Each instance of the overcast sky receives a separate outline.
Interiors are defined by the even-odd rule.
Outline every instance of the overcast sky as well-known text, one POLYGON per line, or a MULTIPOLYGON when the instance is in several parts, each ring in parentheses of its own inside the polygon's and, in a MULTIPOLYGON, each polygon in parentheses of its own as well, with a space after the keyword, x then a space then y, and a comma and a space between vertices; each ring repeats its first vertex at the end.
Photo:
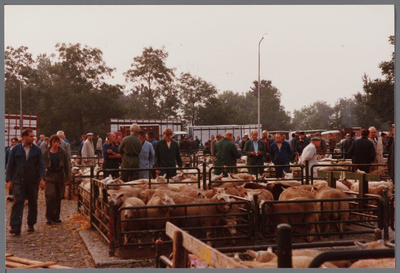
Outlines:
POLYGON ((282 93, 281 101, 286 111, 293 112, 318 100, 325 101, 332 106, 340 98, 350 98, 354 94, 362 91, 362 77, 365 73, 373 79, 382 77, 379 62, 390 60, 394 47, 388 43, 389 36, 394 34, 394 7, 390 5, 349 6, 345 5, 303 6, 274 6, 270 5, 232 6, 28 6, 5 6, 5 46, 27 46, 34 57, 41 53, 51 54, 55 52, 56 43, 78 43, 101 49, 107 65, 116 69, 110 83, 126 84, 123 73, 129 69, 134 57, 141 55, 144 47, 152 47, 158 49, 164 46, 168 53, 167 66, 176 69, 176 76, 185 71, 214 84, 220 93, 227 90, 242 93, 247 92, 258 75, 258 44, 263 34, 268 34, 261 44, 261 79, 271 80, 273 85, 282 93))

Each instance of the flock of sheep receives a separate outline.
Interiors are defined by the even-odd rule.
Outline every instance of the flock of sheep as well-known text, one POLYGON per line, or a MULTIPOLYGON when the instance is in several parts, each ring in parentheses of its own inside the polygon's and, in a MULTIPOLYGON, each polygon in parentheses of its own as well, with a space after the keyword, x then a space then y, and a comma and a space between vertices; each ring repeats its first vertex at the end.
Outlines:
MULTIPOLYGON (((336 230, 343 232, 343 222, 351 217, 349 210, 351 203, 348 199, 357 195, 359 188, 358 181, 342 178, 336 182, 336 188, 330 188, 325 180, 314 180, 313 185, 302 185, 300 181, 287 179, 271 181, 261 179, 270 177, 270 171, 255 181, 255 176, 248 174, 244 166, 237 174, 231 174, 227 177, 219 176, 212 176, 207 182, 206 191, 198 187, 199 176, 206 175, 202 173, 196 174, 191 170, 178 171, 178 175, 168 180, 161 176, 151 180, 151 189, 148 179, 138 180, 123 183, 119 178, 115 179, 107 177, 99 181, 102 185, 106 185, 107 192, 99 191, 100 199, 107 193, 107 203, 113 202, 115 210, 119 210, 124 243, 127 244, 134 240, 134 233, 140 245, 142 234, 129 232, 144 230, 163 230, 168 219, 176 225, 188 227, 202 227, 208 239, 212 238, 216 231, 211 227, 224 227, 230 236, 235 236, 238 223, 242 219, 238 218, 245 205, 237 202, 244 201, 252 202, 257 195, 257 210, 263 210, 270 215, 269 221, 273 223, 305 223, 307 231, 310 235, 305 237, 305 241, 313 241, 315 236, 311 233, 320 232, 323 228, 327 233, 331 228, 329 221, 336 221, 336 230), (313 201, 319 199, 335 199, 335 201, 322 203, 313 201), (318 221, 326 221, 325 227, 313 223, 318 221), (150 221, 129 221, 146 218, 150 221), (268 202, 276 200, 292 202, 268 202), (318 213, 322 209, 324 213, 318 213)), ((272 251, 255 252, 248 250, 254 261, 245 261, 235 258, 248 267, 277 267, 276 256, 272 251)), ((312 257, 316 256, 317 250, 295 250, 293 254, 293 267, 306 267, 312 257), (294 258, 298 256, 303 258, 294 258)), ((394 193, 394 186, 392 181, 374 181, 368 183, 368 193, 382 195, 384 190, 388 190, 390 198, 394 193)), ((321 267, 366 267, 363 259, 358 263, 326 263, 321 267)), ((90 200, 90 187, 89 178, 82 180, 80 187, 80 194, 87 196, 83 199, 90 200)), ((97 217, 108 215, 108 207, 103 204, 98 204, 102 211, 97 217)), ((80 169, 75 167, 72 172, 76 175, 85 175, 80 169)), ((332 165, 320 169, 330 170, 341 169, 332 165)), ((390 266, 394 264, 394 259, 385 264, 390 266)), ((266 166, 266 170, 273 170, 273 166, 266 166)), ((375 267, 374 263, 370 262, 368 267, 375 267)), ((381 266, 386 267, 381 263, 377 263, 381 266)), ((293 167, 293 172, 298 171, 293 167)), ((212 166, 208 165, 207 170, 212 166)), ((208 244, 212 244, 211 239, 208 244)))

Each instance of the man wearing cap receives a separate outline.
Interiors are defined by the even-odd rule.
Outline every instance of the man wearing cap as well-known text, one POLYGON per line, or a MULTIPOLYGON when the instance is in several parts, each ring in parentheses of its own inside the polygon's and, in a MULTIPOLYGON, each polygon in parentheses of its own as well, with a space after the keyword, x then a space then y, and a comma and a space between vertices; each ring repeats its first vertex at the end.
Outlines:
MULTIPOLYGON (((316 164, 318 164, 317 150, 320 145, 321 141, 321 139, 317 137, 313 137, 311 140, 311 143, 304 148, 301 155, 299 159, 299 164, 303 164, 307 161, 309 162, 308 169, 309 174, 311 174, 311 167, 316 164)), ((317 177, 317 169, 313 167, 313 177, 317 177)))
POLYGON ((320 157, 324 157, 325 153, 326 155, 327 146, 325 140, 322 139, 320 133, 318 132, 313 135, 321 140, 321 141, 320 145, 317 150, 317 152, 319 155, 323 155, 320 157))
POLYGON ((87 133, 86 135, 87 137, 83 144, 81 154, 82 152, 82 164, 85 165, 93 165, 94 163, 94 159, 91 159, 91 157, 95 157, 95 151, 93 143, 93 133, 87 133))

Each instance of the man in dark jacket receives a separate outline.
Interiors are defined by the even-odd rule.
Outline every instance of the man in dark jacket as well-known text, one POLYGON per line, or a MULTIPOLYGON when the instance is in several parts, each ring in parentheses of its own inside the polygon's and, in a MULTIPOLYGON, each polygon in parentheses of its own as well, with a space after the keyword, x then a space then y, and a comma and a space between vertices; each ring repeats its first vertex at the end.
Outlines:
MULTIPOLYGON (((171 135, 172 137, 172 131, 169 127, 163 130, 163 139, 157 142, 155 153, 155 159, 154 163, 153 168, 162 167, 171 167, 176 168, 176 164, 177 165, 182 168, 182 160, 180 154, 178 143, 172 140, 171 135)), ((157 175, 162 175, 167 174, 166 178, 170 178, 176 175, 176 169, 169 170, 156 170, 157 175)))
MULTIPOLYGON (((133 123, 130 128, 130 135, 123 138, 119 146, 118 150, 122 157, 122 161, 121 168, 140 168, 140 162, 139 155, 141 151, 142 147, 142 143, 137 135, 140 129, 139 125, 133 123)), ((121 179, 125 182, 134 180, 139 179, 139 171, 121 171, 121 179)))
POLYGON ((33 144, 34 136, 33 130, 29 128, 22 131, 22 143, 16 145, 11 151, 6 173, 6 179, 9 189, 14 189, 14 202, 11 213, 10 222, 11 229, 10 233, 17 235, 20 235, 22 222, 22 218, 25 200, 28 199, 28 217, 27 221, 28 227, 28 232, 33 232, 37 219, 37 203, 39 186, 44 189, 45 183, 45 168, 42 151, 39 147, 33 144))
POLYGON ((350 134, 350 138, 347 138, 344 143, 344 150, 346 154, 345 155, 345 159, 351 159, 351 158, 348 153, 350 149, 350 148, 355 140, 354 137, 355 139, 355 132, 351 132, 350 134))
MULTIPOLYGON (((261 140, 258 139, 258 132, 256 131, 252 131, 251 134, 252 140, 245 143, 243 151, 243 154, 247 156, 247 165, 252 166, 260 166, 264 165, 263 158, 267 152, 267 149, 265 143, 261 140)), ((257 174, 257 173, 261 174, 264 172, 264 168, 249 168, 249 173, 252 174, 257 174)))
MULTIPOLYGON (((349 150, 348 154, 352 159, 352 163, 355 164, 371 164, 374 160, 376 155, 374 146, 372 142, 368 140, 369 131, 364 129, 361 133, 361 138, 357 140, 355 140, 349 150)), ((357 168, 368 173, 370 170, 370 166, 358 166, 357 168)))
MULTIPOLYGON (((215 166, 236 166, 236 159, 241 158, 241 152, 237 149, 232 141, 233 134, 230 132, 226 132, 223 139, 215 143, 214 150, 216 155, 215 166)), ((216 168, 213 173, 218 174, 224 173, 225 176, 229 173, 235 173, 236 171, 235 169, 225 168, 216 168)))
POLYGON ((276 175, 279 178, 283 177, 283 171, 287 172, 287 174, 290 170, 290 163, 291 159, 293 156, 293 152, 289 143, 281 140, 281 135, 279 134, 275 134, 275 141, 272 145, 271 143, 270 151, 272 162, 276 165, 287 165, 287 167, 275 167, 276 175))
POLYGON ((296 142, 294 147, 294 152, 299 154, 300 155, 305 147, 310 143, 310 140, 307 138, 306 137, 304 132, 300 132, 299 134, 299 138, 296 142))
POLYGON ((190 142, 188 141, 188 137, 184 137, 183 141, 179 144, 179 149, 182 153, 183 152, 189 153, 190 147, 190 142))

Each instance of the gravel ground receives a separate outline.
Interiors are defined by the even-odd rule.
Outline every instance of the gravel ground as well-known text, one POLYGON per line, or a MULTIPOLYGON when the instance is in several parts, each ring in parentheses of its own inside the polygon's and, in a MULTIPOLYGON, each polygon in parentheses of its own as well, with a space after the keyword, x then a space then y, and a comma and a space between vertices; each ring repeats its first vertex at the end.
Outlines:
POLYGON ((5 246, 6 252, 18 257, 40 261, 50 261, 57 262, 57 264, 73 268, 94 268, 95 264, 78 231, 87 228, 87 221, 81 216, 77 214, 77 200, 62 200, 61 214, 60 218, 62 223, 50 225, 46 225, 44 191, 40 190, 38 201, 38 218, 34 233, 27 233, 26 218, 29 206, 25 205, 23 223, 20 236, 16 236, 9 233, 9 220, 11 209, 13 203, 9 201, 5 201, 6 232, 5 236, 6 242, 5 246))

